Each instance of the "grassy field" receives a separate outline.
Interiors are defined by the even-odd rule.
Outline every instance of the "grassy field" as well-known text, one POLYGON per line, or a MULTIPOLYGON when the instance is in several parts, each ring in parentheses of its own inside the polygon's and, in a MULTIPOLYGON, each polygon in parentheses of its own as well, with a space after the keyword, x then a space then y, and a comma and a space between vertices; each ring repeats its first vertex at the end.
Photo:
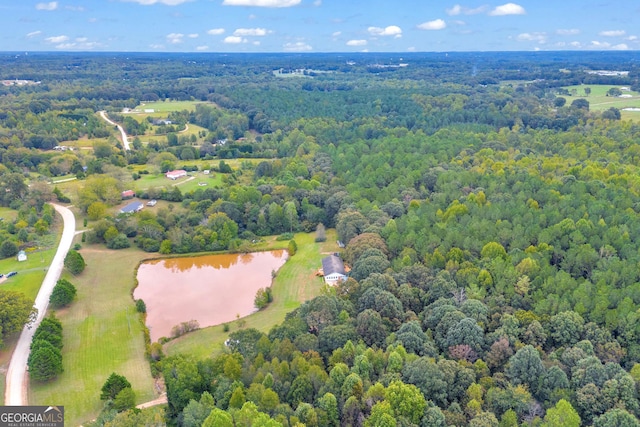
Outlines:
POLYGON ((137 113, 138 109, 140 113, 153 116, 156 113, 165 113, 169 112, 186 110, 191 111, 195 110, 195 106, 198 104, 202 104, 205 102, 199 101, 160 101, 156 102, 146 102, 142 103, 135 108, 133 114, 137 113), (152 109, 155 111, 152 113, 145 113, 144 110, 149 110, 152 109))
MULTIPOLYGON (((315 233, 302 233, 296 234, 295 239, 298 246, 298 253, 290 258, 279 271, 272 285, 274 300, 267 308, 244 318, 246 328, 255 328, 266 333, 275 325, 283 321, 287 313, 298 307, 301 303, 319 295, 324 282, 321 278, 314 276, 321 264, 321 260, 326 254, 337 251, 335 230, 327 230, 327 241, 323 243, 314 243, 315 233)), ((194 332, 169 342, 165 346, 165 352, 169 354, 186 353, 201 357, 206 357, 222 349, 224 341, 228 338, 229 332, 224 332, 222 324, 194 332)), ((288 242, 277 242, 270 240, 263 244, 261 249, 286 247, 288 242)), ((230 333, 238 329, 238 323, 235 321, 230 324, 230 333)))
POLYGON ((146 358, 142 324, 131 297, 131 290, 134 284, 133 272, 138 263, 149 255, 136 249, 116 251, 106 250, 99 246, 82 248, 81 252, 87 263, 87 269, 78 277, 63 276, 75 284, 78 290, 77 298, 69 308, 56 312, 57 317, 62 321, 64 329, 63 363, 65 371, 57 380, 46 384, 30 383, 29 404, 52 405, 65 405, 65 417, 68 425, 75 425, 95 418, 104 404, 99 400, 100 388, 113 371, 123 375, 132 383, 138 403, 154 399, 154 384, 146 358))
POLYGON ((178 186, 183 193, 193 190, 199 187, 199 183, 206 183, 208 187, 222 186, 222 174, 217 173, 213 173, 206 175, 201 172, 191 172, 190 174, 195 178, 189 180, 190 177, 183 177, 174 181, 167 178, 162 174, 158 175, 142 175, 140 180, 135 181, 135 187, 139 190, 146 190, 150 188, 158 188, 178 186))
POLYGON ((621 110, 622 119, 627 120, 640 120, 640 111, 636 112, 630 111, 622 111, 623 108, 640 108, 640 93, 631 91, 625 91, 624 94, 628 94, 634 96, 631 98, 623 98, 606 96, 607 90, 617 86, 611 85, 578 85, 563 87, 576 95, 565 97, 569 106, 574 99, 583 98, 589 101, 591 111, 603 111, 613 107, 617 108, 621 110), (585 88, 591 88, 591 93, 587 96, 585 92, 585 88))

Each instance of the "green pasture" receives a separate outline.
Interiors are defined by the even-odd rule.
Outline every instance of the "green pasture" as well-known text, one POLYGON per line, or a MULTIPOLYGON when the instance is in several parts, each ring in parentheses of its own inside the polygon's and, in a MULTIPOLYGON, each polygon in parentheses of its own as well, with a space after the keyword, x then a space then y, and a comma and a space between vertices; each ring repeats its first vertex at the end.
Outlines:
MULTIPOLYGON (((246 328, 255 328, 266 333, 275 325, 283 322, 286 314, 296 308, 303 302, 319 295, 324 284, 323 279, 314 275, 321 265, 321 259, 328 254, 338 250, 335 230, 327 230, 327 241, 323 243, 314 243, 315 233, 299 233, 294 236, 299 249, 295 255, 288 259, 278 272, 272 286, 274 301, 265 309, 240 319, 246 328)), ((169 342, 165 345, 165 353, 170 354, 186 353, 200 357, 206 357, 222 349, 229 333, 239 329, 239 321, 229 322, 230 332, 224 332, 223 325, 219 325, 202 329, 191 333, 169 342)), ((261 250, 285 248, 289 245, 287 241, 277 241, 272 239, 258 245, 257 249, 261 250)))
POLYGON ((137 404, 154 399, 154 383, 146 357, 142 322, 135 308, 131 295, 134 284, 134 272, 138 263, 149 255, 136 249, 112 251, 100 246, 87 246, 80 251, 87 264, 85 271, 76 278, 65 273, 63 277, 71 281, 77 288, 77 297, 70 307, 56 312, 63 325, 63 355, 64 373, 55 380, 47 383, 30 382, 29 404, 42 405, 64 405, 66 422, 74 426, 95 418, 104 405, 99 398, 101 386, 113 371, 126 376, 134 388, 137 404))
POLYGON ((623 94, 628 94, 634 96, 631 98, 624 98, 607 96, 607 91, 613 87, 621 87, 624 85, 576 85, 564 87, 571 93, 575 93, 575 95, 569 96, 564 96, 567 100, 569 106, 574 99, 582 98, 589 101, 591 111, 603 111, 613 107, 620 109, 621 111, 622 119, 629 119, 640 120, 640 112, 626 111, 622 111, 625 108, 640 108, 640 93, 633 91, 624 91, 623 94), (590 88, 592 93, 586 95, 585 88, 590 88))
POLYGON ((0 260, 0 273, 5 274, 11 271, 16 271, 18 274, 10 278, 5 279, 0 285, 0 289, 21 292, 31 299, 35 300, 41 284, 47 272, 49 265, 55 254, 57 248, 54 247, 27 253, 27 261, 18 262, 15 257, 0 260))
POLYGON ((16 210, 6 207, 0 207, 0 218, 3 218, 4 221, 12 221, 16 219, 17 217, 18 212, 16 210))
POLYGON ((169 112, 186 110, 191 111, 195 110, 197 104, 202 104, 205 102, 199 101, 160 101, 156 102, 145 102, 135 107, 131 114, 139 114, 137 113, 153 116, 157 113, 163 113, 165 114, 169 112), (153 113, 145 113, 145 110, 149 110, 154 109, 153 113))

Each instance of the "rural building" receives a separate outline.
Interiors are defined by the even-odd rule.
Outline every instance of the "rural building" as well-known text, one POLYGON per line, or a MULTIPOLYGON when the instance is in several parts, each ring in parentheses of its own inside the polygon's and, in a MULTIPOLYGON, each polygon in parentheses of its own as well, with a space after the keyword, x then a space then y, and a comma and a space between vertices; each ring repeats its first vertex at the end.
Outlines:
POLYGON ((135 192, 132 190, 126 190, 121 193, 121 197, 123 200, 128 199, 135 197, 135 192))
POLYGON ((344 264, 341 258, 335 255, 331 255, 322 259, 322 266, 324 277, 325 283, 330 285, 334 285, 341 281, 345 281, 347 277, 345 269, 344 264))
POLYGON ((175 180, 179 178, 187 175, 187 172, 184 170, 174 170, 166 173, 165 176, 170 179, 175 180))
POLYGON ((144 208, 144 206, 141 202, 137 201, 130 203, 122 208, 120 209, 120 213, 127 214, 134 213, 138 212, 144 208))
POLYGON ((25 251, 23 250, 22 250, 18 252, 17 259, 20 262, 25 261, 27 260, 27 256, 25 251))

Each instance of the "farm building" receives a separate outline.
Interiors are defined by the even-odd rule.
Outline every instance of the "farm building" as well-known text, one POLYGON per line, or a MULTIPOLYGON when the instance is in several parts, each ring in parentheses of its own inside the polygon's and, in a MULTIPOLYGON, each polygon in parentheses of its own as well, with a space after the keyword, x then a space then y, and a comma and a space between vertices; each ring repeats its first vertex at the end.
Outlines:
POLYGON ((324 276, 325 283, 330 285, 334 285, 341 281, 345 281, 347 277, 344 264, 341 258, 335 255, 331 255, 322 259, 322 268, 324 276))
POLYGON ((124 201, 124 199, 129 199, 135 197, 136 193, 132 190, 126 190, 121 193, 121 197, 124 201))
POLYGON ((174 170, 166 173, 165 176, 170 179, 175 180, 179 178, 187 175, 187 172, 184 170, 174 170))
POLYGON ((129 204, 120 209, 120 213, 126 214, 139 212, 139 211, 143 209, 144 207, 143 203, 137 201, 135 202, 129 203, 129 204))
POLYGON ((17 257, 17 261, 22 262, 27 260, 27 256, 25 251, 23 250, 22 250, 18 252, 17 257))

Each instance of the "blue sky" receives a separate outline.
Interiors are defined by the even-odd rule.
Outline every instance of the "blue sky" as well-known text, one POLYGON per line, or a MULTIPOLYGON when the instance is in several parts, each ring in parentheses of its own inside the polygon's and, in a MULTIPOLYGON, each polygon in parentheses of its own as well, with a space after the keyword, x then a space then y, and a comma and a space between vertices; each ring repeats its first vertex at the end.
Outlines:
POLYGON ((0 51, 125 51, 148 52, 383 52, 581 50, 640 50, 640 2, 636 0, 517 0, 513 2, 424 0, 78 0, 39 1, 24 0, 0 0, 0 51))

